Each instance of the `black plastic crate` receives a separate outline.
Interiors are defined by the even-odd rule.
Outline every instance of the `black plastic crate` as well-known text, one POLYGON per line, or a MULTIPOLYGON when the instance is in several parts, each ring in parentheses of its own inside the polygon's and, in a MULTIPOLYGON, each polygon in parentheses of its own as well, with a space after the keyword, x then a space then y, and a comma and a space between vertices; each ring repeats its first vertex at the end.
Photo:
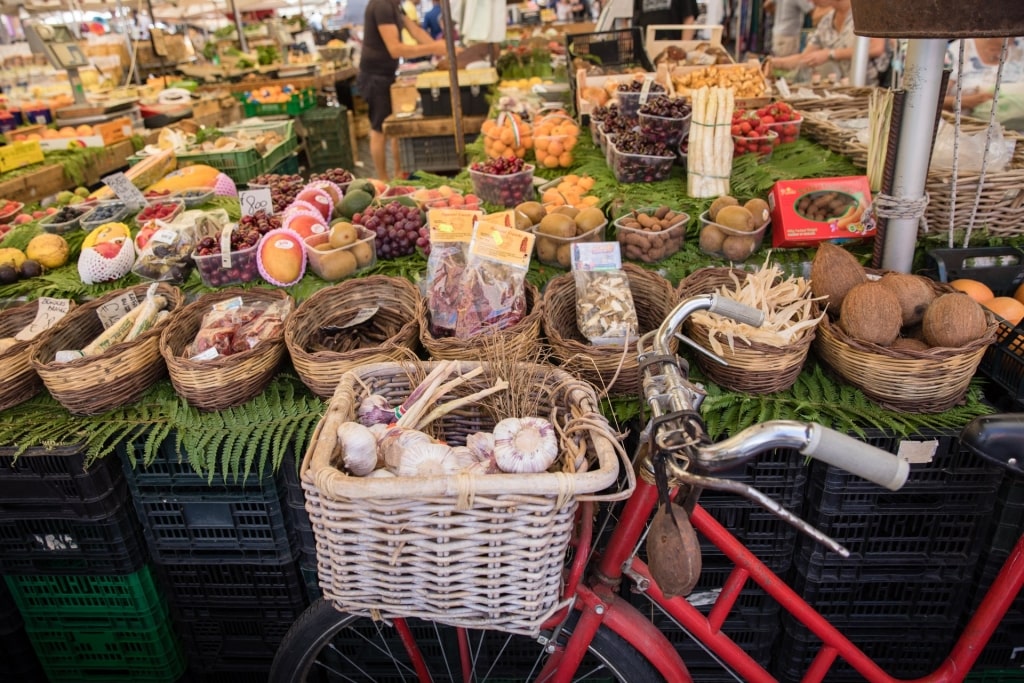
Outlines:
POLYGON ((317 566, 302 562, 300 565, 300 570, 302 574, 308 598, 311 603, 322 597, 323 593, 320 587, 317 566))
POLYGON ((281 472, 286 495, 288 522, 294 534, 303 561, 315 567, 316 563, 316 542, 307 510, 305 506, 305 494, 302 488, 296 460, 290 452, 284 458, 281 465, 281 472))
POLYGON ((45 677, 28 636, 18 608, 9 591, 6 581, 0 580, 0 680, 25 682, 44 681, 45 677))
MULTIPOLYGON (((436 136, 407 137, 399 138, 399 149, 403 167, 429 172, 456 170, 462 166, 456 152, 454 135, 436 136)), ((466 144, 471 144, 477 136, 466 134, 465 139, 466 144)))
POLYGON ((172 433, 160 443, 153 462, 143 466, 143 458, 148 437, 144 434, 132 440, 120 443, 116 450, 122 461, 129 485, 135 495, 178 493, 221 492, 232 494, 252 490, 263 491, 276 490, 277 480, 272 469, 272 457, 268 454, 264 467, 258 472, 255 468, 244 476, 225 478, 219 471, 212 474, 197 472, 190 463, 188 453, 177 442, 176 436, 172 433))
MULTIPOLYGON (((422 104, 422 112, 424 117, 452 117, 451 87, 440 87, 438 88, 419 88, 418 90, 422 104)), ((485 85, 464 85, 459 87, 462 116, 486 116, 490 108, 487 98, 490 88, 485 85)))
POLYGON ((126 498, 110 515, 95 519, 73 518, 19 519, 0 520, 0 572, 10 575, 29 574, 92 574, 121 575, 136 572, 143 566, 147 558, 146 547, 131 499, 126 498))
POLYGON ((84 445, 63 445, 50 448, 43 447, 31 448, 15 457, 15 448, 0 448, 0 518, 61 517, 99 517, 109 514, 123 502, 126 492, 123 486, 118 487, 124 478, 120 460, 113 454, 98 460, 86 468, 87 455, 84 445))
POLYGON ((1018 669, 1024 678, 1024 614, 1018 613, 1012 616, 1008 614, 996 629, 988 643, 980 655, 972 671, 988 669, 1018 669))
POLYGON ((260 607, 269 606, 302 609, 309 604, 305 581, 295 560, 280 564, 185 564, 155 565, 156 571, 167 592, 172 604, 189 607, 199 605, 235 607, 260 607))
POLYGON ((1024 668, 1010 669, 980 669, 976 666, 965 679, 969 683, 1020 683, 1024 682, 1024 668))
POLYGON ((278 646, 297 617, 302 613, 303 609, 244 608, 212 607, 198 605, 190 607, 177 606, 177 627, 190 662, 201 662, 204 668, 233 668, 241 664, 251 671, 261 663, 268 664, 272 661, 278 646))
MULTIPOLYGON (((976 609, 988 591, 1024 531, 1024 480, 1007 475, 996 496, 996 505, 985 537, 984 554, 978 566, 975 579, 972 583, 973 596, 971 602, 971 614, 976 609)), ((1008 618, 1019 614, 1019 620, 1024 622, 1024 594, 1017 596, 1008 613, 1008 618)))
POLYGON ((284 486, 279 492, 276 487, 270 490, 252 490, 235 493, 210 493, 179 495, 138 495, 136 505, 150 552, 155 561, 164 564, 190 564, 223 563, 244 564, 265 563, 280 564, 292 559, 297 546, 291 529, 285 518, 284 486))
MULTIPOLYGON (((911 629, 899 628, 858 627, 837 622, 836 627, 870 657, 887 673, 899 679, 913 679, 931 672, 938 667, 948 654, 957 636, 955 628, 931 628, 921 625, 911 629)), ((776 651, 771 671, 781 683, 799 683, 821 647, 821 641, 802 625, 787 616, 783 621, 783 632, 776 651)), ((845 662, 837 659, 824 679, 830 683, 863 683, 864 678, 845 662)))
POLYGON ((305 139, 306 148, 312 172, 320 172, 332 168, 352 169, 354 165, 348 122, 348 110, 342 106, 337 107, 319 107, 305 112, 299 117, 301 133, 305 139))

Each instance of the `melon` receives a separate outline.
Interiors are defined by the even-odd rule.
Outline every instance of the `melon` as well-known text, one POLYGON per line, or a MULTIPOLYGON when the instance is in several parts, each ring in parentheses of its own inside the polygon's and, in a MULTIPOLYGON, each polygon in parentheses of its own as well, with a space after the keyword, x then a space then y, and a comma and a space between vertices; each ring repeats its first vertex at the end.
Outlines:
POLYGON ((866 272, 854 256, 842 248, 828 242, 823 242, 818 247, 812 263, 810 286, 814 297, 827 297, 825 302, 831 315, 838 315, 840 311, 845 297, 852 287, 867 280, 866 272))
POLYGON ((307 255, 301 237, 291 230, 283 228, 267 232, 259 242, 257 253, 257 267, 262 277, 269 283, 284 287, 292 285, 299 281, 304 275, 307 263, 307 255))
POLYGON ((863 282, 852 287, 843 299, 839 319, 840 326, 851 337, 857 340, 882 346, 888 346, 898 338, 901 326, 902 315, 898 299, 889 289, 878 282, 863 282))
POLYGON ((926 278, 917 275, 892 272, 884 275, 878 282, 894 293, 900 303, 903 325, 907 326, 915 325, 921 321, 925 312, 935 297, 935 292, 930 283, 926 278))
POLYGON ((922 319, 922 327, 925 340, 930 346, 959 349, 984 336, 988 326, 985 312, 981 305, 968 295, 960 292, 954 292, 941 295, 929 306, 922 319))

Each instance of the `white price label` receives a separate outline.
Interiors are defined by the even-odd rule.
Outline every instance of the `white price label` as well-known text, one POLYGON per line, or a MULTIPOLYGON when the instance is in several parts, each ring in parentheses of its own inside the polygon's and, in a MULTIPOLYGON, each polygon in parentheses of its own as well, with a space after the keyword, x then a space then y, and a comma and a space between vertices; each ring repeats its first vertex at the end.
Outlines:
POLYGON ((96 311, 105 330, 119 320, 125 315, 139 305, 139 300, 134 292, 130 291, 100 306, 96 311))
POLYGON ((17 341, 30 341, 40 333, 51 327, 69 312, 71 303, 69 299, 58 299, 47 297, 41 297, 38 301, 37 313, 34 320, 14 337, 17 341))
POLYGON ((622 270, 620 248, 619 242, 591 242, 589 243, 573 243, 571 251, 571 267, 574 271, 622 270))
POLYGON ((260 188, 256 189, 239 191, 239 198, 241 209, 241 215, 248 216, 261 212, 261 211, 269 215, 273 214, 273 202, 270 188, 260 188))
POLYGON ((115 195, 129 206, 133 208, 140 208, 146 205, 146 200, 143 194, 124 173, 115 173, 102 178, 102 182, 113 191, 115 195))

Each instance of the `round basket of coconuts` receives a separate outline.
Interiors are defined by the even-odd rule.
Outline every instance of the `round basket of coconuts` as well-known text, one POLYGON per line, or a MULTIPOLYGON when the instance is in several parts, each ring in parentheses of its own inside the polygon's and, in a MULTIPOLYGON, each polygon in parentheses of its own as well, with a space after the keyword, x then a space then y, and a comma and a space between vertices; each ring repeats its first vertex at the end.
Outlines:
POLYGON ((919 275, 865 270, 853 255, 837 245, 822 243, 818 248, 811 270, 811 285, 814 296, 824 296, 828 314, 820 323, 815 345, 816 353, 847 382, 859 388, 871 399, 888 409, 929 414, 947 410, 961 402, 988 345, 994 341, 997 328, 995 317, 967 295, 919 275))
POLYGON ((700 215, 701 227, 699 238, 699 247, 705 254, 735 263, 742 262, 751 256, 761 245, 770 222, 770 210, 767 202, 759 198, 753 198, 742 204, 735 197, 724 195, 715 199, 707 211, 700 215))

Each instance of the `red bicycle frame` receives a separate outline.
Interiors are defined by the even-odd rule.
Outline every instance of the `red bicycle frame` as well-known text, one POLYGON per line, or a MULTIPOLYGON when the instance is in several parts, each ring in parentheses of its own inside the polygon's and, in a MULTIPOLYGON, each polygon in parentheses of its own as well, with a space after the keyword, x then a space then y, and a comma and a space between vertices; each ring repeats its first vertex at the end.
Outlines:
MULTIPOLYGON (((736 564, 706 617, 683 597, 666 598, 652 579, 645 563, 633 557, 629 569, 647 581, 647 593, 657 604, 747 682, 770 683, 776 680, 720 629, 748 579, 752 579, 824 643, 803 678, 804 683, 822 682, 836 659, 841 658, 872 683, 895 683, 898 679, 893 678, 798 595, 698 504, 689 518, 693 526, 736 564)), ((588 583, 575 585, 576 605, 582 615, 564 646, 556 649, 538 679, 547 683, 567 683, 571 681, 600 625, 604 624, 646 656, 668 681, 688 683, 692 680, 674 646, 639 612, 614 594, 624 569, 658 501, 656 487, 638 479, 636 489, 626 505, 608 545, 588 583)), ((919 679, 915 683, 954 683, 963 680, 1024 584, 1024 539, 1022 535, 985 597, 944 663, 933 673, 919 679)))

